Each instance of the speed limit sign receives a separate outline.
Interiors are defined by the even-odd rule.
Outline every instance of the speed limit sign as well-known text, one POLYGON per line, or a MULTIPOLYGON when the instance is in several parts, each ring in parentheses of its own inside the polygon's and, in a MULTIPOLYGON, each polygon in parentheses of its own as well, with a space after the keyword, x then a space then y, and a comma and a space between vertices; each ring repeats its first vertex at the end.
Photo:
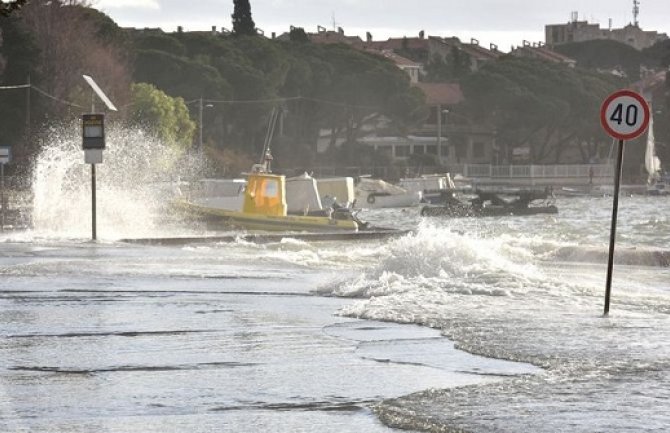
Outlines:
POLYGON ((620 90, 609 96, 604 102, 601 108, 600 116, 602 125, 606 132, 612 137, 621 140, 628 140, 636 138, 644 132, 648 127, 650 114, 649 106, 643 97, 637 93, 630 90, 620 90))
POLYGON ((622 170, 624 141, 636 138, 647 129, 650 119, 650 111, 649 106, 645 99, 637 93, 630 90, 619 90, 608 97, 602 105, 600 112, 600 118, 602 126, 609 135, 619 141, 617 154, 613 202, 609 249, 605 298, 604 315, 607 316, 609 312, 616 232, 619 194, 622 170))

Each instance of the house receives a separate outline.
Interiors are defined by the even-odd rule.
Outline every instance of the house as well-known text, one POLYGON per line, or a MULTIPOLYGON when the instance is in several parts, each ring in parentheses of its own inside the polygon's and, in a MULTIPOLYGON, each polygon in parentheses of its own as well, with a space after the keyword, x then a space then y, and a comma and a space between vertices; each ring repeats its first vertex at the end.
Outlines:
POLYGON ((321 26, 317 26, 317 33, 307 33, 308 38, 312 43, 321 44, 335 44, 340 43, 357 47, 357 48, 362 46, 363 42, 361 38, 357 36, 346 36, 342 27, 338 27, 336 31, 331 31, 321 26))
MULTIPOLYGON (((437 145, 437 153, 440 163, 456 164, 465 162, 474 163, 490 163, 495 159, 497 151, 495 137, 495 131, 472 120, 457 114, 453 107, 464 101, 464 97, 460 85, 453 83, 420 83, 416 85, 426 96, 426 103, 430 108, 430 115, 423 127, 415 133, 424 137, 431 137, 437 145)), ((425 153, 429 153, 427 148, 425 153)))
POLYGON ((636 18, 634 23, 631 23, 620 29, 612 29, 610 19, 610 27, 606 29, 601 29, 599 24, 593 24, 586 21, 579 21, 577 13, 573 11, 571 21, 565 24, 545 25, 545 41, 546 45, 551 47, 563 44, 575 42, 581 42, 593 40, 614 40, 629 45, 638 50, 650 47, 656 43, 668 39, 668 35, 664 33, 659 33, 655 31, 645 31, 640 28, 636 18))
MULTIPOLYGON (((450 121, 450 115, 457 116, 453 108, 464 100, 460 85, 453 83, 422 83, 423 64, 437 55, 448 62, 455 49, 466 54, 472 70, 477 70, 485 63, 498 59, 502 54, 493 43, 489 49, 480 46, 477 40, 473 39, 468 43, 462 43, 458 38, 426 37, 422 30, 417 37, 390 38, 384 41, 374 41, 368 32, 364 41, 357 37, 346 36, 340 27, 336 33, 319 26, 317 34, 307 34, 312 43, 343 43, 366 52, 381 56, 394 62, 398 68, 406 72, 410 78, 410 83, 424 93, 430 113, 426 123, 405 137, 380 135, 379 131, 385 131, 389 120, 377 115, 363 122, 361 129, 363 133, 357 142, 374 148, 377 152, 384 152, 396 160, 407 160, 418 155, 433 156, 439 164, 474 163, 492 163, 496 158, 495 131, 471 121, 450 121)), ((317 141, 317 152, 323 153, 331 146, 339 146, 345 138, 332 136, 332 130, 322 130, 317 141)))
POLYGON ((458 50, 468 57, 470 64, 470 70, 474 72, 478 70, 486 63, 497 60, 503 53, 499 51, 497 45, 491 43, 490 49, 480 46, 477 39, 471 38, 470 43, 464 43, 455 37, 448 38, 436 37, 428 37, 431 42, 430 48, 431 56, 439 55, 443 60, 448 61, 454 50, 458 50))
POLYGON ((470 60, 470 69, 475 72, 485 63, 499 58, 502 54, 495 44, 491 44, 490 49, 480 46, 479 41, 473 38, 469 43, 462 43, 458 37, 445 37, 431 36, 425 37, 424 33, 420 32, 418 37, 389 38, 387 41, 372 41, 371 37, 367 39, 363 46, 367 49, 372 49, 382 51, 390 51, 411 58, 413 61, 424 64, 437 57, 443 60, 448 61, 454 50, 458 50, 467 55, 470 60))
POLYGON ((359 139, 360 143, 373 147, 376 151, 385 152, 395 160, 408 160, 417 155, 424 155, 433 156, 439 164, 478 163, 491 163, 496 157, 495 131, 487 127, 478 125, 474 122, 461 119, 450 121, 450 116, 460 116, 453 111, 453 107, 464 100, 460 85, 453 83, 424 83, 420 82, 413 85, 422 90, 426 97, 426 102, 431 111, 429 117, 425 123, 406 137, 388 136, 382 136, 371 134, 359 139))
POLYGON ((383 50, 379 51, 374 49, 366 49, 365 51, 369 53, 381 56, 394 62, 397 67, 407 73, 412 84, 418 83, 420 78, 423 73, 423 65, 399 55, 390 50, 383 50))
POLYGON ((556 52, 552 50, 542 43, 538 42, 532 44, 528 41, 524 40, 522 46, 514 48, 510 51, 510 55, 521 57, 545 60, 556 63, 561 63, 574 68, 576 65, 576 60, 556 52))

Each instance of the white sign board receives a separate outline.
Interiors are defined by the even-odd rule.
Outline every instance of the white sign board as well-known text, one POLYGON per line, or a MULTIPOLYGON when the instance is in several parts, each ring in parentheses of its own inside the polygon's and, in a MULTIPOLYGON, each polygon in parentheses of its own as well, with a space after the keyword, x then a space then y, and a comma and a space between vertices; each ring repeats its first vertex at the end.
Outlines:
POLYGON ((85 151, 84 149, 85 157, 85 163, 90 164, 99 164, 103 162, 103 149, 86 149, 85 151))
POLYGON ((629 90, 621 90, 612 94, 606 99, 601 108, 601 123, 606 132, 614 138, 621 140, 628 140, 636 138, 644 132, 648 127, 650 115, 649 105, 641 95, 629 90))

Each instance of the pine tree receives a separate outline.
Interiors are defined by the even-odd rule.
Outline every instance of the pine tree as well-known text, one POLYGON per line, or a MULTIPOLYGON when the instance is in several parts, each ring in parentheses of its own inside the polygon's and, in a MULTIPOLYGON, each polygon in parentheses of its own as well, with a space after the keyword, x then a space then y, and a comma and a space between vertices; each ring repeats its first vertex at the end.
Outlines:
POLYGON ((251 9, 249 0, 234 0, 234 11, 232 15, 233 29, 233 34, 238 35, 256 35, 257 33, 251 14, 251 9))

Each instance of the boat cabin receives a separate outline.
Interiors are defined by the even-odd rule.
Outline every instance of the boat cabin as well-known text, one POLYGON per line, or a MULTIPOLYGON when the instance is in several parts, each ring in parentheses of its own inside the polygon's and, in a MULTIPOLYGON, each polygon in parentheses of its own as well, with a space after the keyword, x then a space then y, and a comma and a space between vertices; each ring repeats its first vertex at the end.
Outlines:
POLYGON ((248 174, 247 184, 242 211, 243 213, 252 214, 258 214, 272 216, 287 216, 287 210, 285 180, 285 176, 262 172, 254 172, 248 174))

